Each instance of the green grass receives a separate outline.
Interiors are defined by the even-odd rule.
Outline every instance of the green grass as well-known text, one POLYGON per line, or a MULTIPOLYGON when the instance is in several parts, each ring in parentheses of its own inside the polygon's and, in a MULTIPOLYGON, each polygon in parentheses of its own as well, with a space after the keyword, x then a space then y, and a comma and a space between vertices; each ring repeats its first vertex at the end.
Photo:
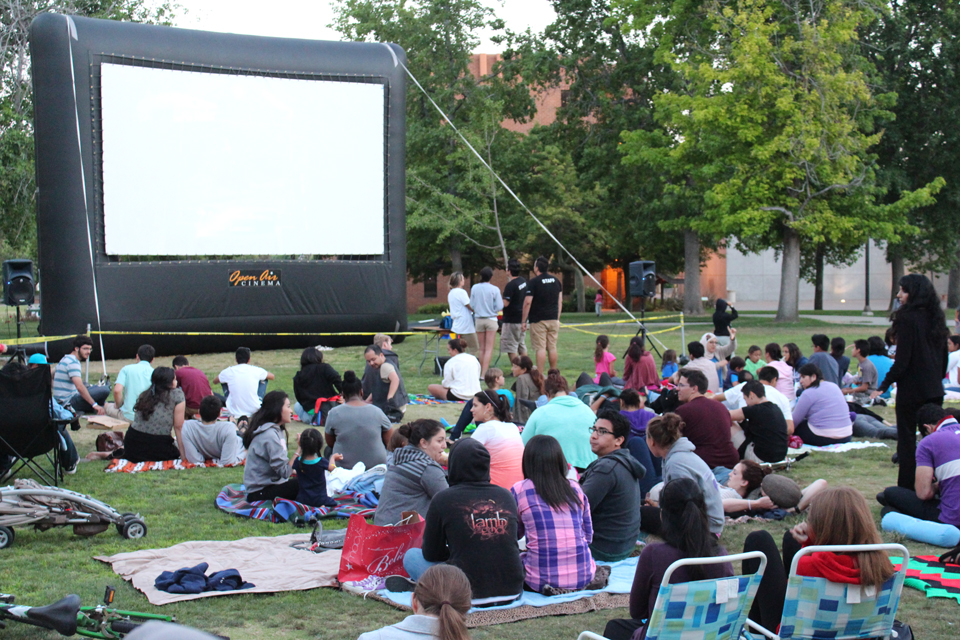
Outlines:
MULTIPOLYGON (((242 481, 242 469, 217 469, 141 474, 103 474, 103 462, 81 464, 76 475, 67 477, 65 487, 93 495, 122 511, 139 511, 150 529, 146 538, 136 541, 124 540, 112 529, 91 538, 75 537, 69 529, 59 528, 43 532, 17 528, 15 546, 0 552, 0 591, 16 594, 20 603, 40 605, 77 592, 87 605, 99 600, 107 583, 118 588, 116 604, 121 608, 174 615, 183 623, 226 635, 236 640, 276 638, 356 638, 360 633, 399 621, 404 615, 384 605, 328 589, 267 595, 253 594, 204 599, 157 607, 93 557, 141 549, 160 548, 191 540, 234 540, 254 536, 282 535, 296 531, 292 527, 230 517, 215 508, 213 499, 224 484, 242 481)), ((851 484, 865 493, 879 522, 879 506, 872 497, 881 489, 896 483, 896 467, 889 462, 893 448, 871 448, 843 454, 815 453, 788 472, 801 485, 822 477, 832 484, 851 484)), ((882 327, 852 327, 805 320, 795 324, 775 325, 770 319, 744 318, 738 321, 740 354, 751 344, 795 342, 807 353, 811 334, 820 332, 852 340, 881 332, 882 327)), ((472 638, 506 639, 575 638, 584 628, 601 633, 607 619, 629 615, 622 609, 574 616, 546 618, 473 630, 472 638)), ((898 618, 910 624, 919 638, 955 638, 959 606, 950 599, 927 599, 918 591, 905 588, 898 618)), ((566 330, 561 332, 560 368, 571 381, 583 370, 592 371, 593 335, 566 330)), ((397 346, 408 391, 416 394, 437 379, 428 361, 423 376, 417 374, 424 338, 415 335, 397 346)), ((277 374, 270 386, 292 392, 292 377, 298 368, 299 350, 254 352, 253 362, 277 374)), ((778 539, 796 520, 726 527, 721 541, 730 552, 740 552, 746 534, 758 528, 767 529, 778 539)), ((347 369, 363 370, 362 347, 347 347, 325 352, 325 359, 341 372, 347 369)), ((608 324, 582 329, 609 335, 618 361, 635 331, 629 325, 608 324)), ((223 368, 232 364, 232 353, 190 356, 191 363, 205 371, 211 379, 223 368)), ((459 404, 432 407, 410 406, 407 417, 457 417, 459 404)), ((59 637, 41 630, 12 624, 3 633, 3 638, 26 639, 59 637)), ((93 448, 97 431, 84 429, 74 435, 82 456, 93 448)), ((906 543, 913 555, 939 555, 942 550, 913 542, 906 543)), ((687 324, 686 340, 698 339, 711 326, 687 324)), ((658 335, 671 349, 681 347, 679 331, 658 335)), ((592 314, 564 314, 564 323, 596 321, 592 314)), ((127 361, 108 361, 107 368, 113 377, 127 361)), ((884 540, 904 542, 901 538, 885 533, 884 540)), ((169 357, 154 362, 169 367, 169 357)), ((345 526, 345 521, 332 521, 331 526, 345 526)), ((893 410, 883 409, 886 416, 892 420, 893 410)), ((604 315, 605 322, 618 318, 604 315)))

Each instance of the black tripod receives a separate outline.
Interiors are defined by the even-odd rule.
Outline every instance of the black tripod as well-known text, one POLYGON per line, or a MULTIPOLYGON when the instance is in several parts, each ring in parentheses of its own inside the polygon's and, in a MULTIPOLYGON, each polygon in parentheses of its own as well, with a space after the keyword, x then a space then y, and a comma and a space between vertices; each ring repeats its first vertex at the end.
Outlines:
MULTIPOLYGON (((646 349, 647 329, 644 322, 645 315, 646 297, 641 295, 641 310, 640 327, 634 337, 641 336, 642 343, 641 344, 644 349, 646 349)), ((651 339, 651 348, 653 352, 657 354, 657 357, 662 359, 662 355, 657 348, 651 339)))
POLYGON ((17 345, 14 348, 7 363, 14 361, 14 358, 18 359, 21 364, 26 364, 26 350, 20 345, 21 333, 21 324, 22 322, 20 312, 20 306, 16 305, 16 310, 17 345))

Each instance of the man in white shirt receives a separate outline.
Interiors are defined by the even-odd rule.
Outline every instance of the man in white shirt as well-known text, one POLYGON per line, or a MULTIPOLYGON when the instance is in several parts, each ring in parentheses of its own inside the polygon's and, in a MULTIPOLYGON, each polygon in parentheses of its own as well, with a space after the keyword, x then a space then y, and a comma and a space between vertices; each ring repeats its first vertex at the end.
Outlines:
POLYGON ((260 382, 275 379, 274 374, 263 369, 249 364, 251 349, 241 346, 237 351, 235 357, 238 364, 225 369, 214 379, 214 383, 226 385, 226 404, 228 412, 234 417, 250 416, 261 407, 262 396, 259 392, 260 382))

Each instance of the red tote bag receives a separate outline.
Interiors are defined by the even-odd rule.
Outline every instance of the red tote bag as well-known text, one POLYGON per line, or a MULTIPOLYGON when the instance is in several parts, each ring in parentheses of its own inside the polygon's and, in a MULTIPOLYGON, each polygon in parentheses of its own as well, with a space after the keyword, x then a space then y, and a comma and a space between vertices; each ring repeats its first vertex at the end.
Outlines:
POLYGON ((383 527, 370 524, 360 515, 351 515, 349 521, 337 579, 341 582, 362 580, 371 575, 383 577, 394 575, 408 576, 403 567, 403 557, 407 550, 421 547, 425 523, 418 514, 413 513, 403 519, 399 525, 383 527))

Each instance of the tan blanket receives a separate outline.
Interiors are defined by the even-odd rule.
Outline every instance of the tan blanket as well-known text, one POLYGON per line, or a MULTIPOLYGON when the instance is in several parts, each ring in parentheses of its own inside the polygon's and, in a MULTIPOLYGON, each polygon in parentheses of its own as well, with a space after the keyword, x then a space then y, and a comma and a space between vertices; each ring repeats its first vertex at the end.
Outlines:
POLYGON ((290 544, 309 541, 309 534, 291 534, 274 537, 254 537, 233 541, 189 541, 163 549, 152 549, 123 553, 112 556, 96 556, 95 559, 111 564, 114 571, 146 595, 151 604, 160 605, 187 600, 240 593, 267 593, 339 586, 337 579, 341 553, 338 549, 318 554, 293 548, 290 544), (207 574, 228 569, 237 569, 244 581, 255 584, 253 588, 240 591, 208 592, 197 594, 173 594, 155 589, 154 582, 161 572, 194 566, 203 562, 210 564, 207 574))

